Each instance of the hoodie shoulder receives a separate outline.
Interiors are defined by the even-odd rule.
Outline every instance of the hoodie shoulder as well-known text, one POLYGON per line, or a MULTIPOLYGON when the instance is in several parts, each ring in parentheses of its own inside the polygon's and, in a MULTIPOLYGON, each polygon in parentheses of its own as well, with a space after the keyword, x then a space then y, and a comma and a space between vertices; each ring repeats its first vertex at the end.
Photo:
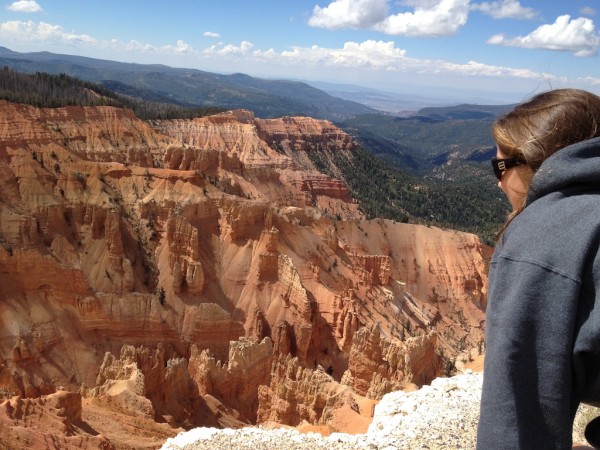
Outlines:
POLYGON ((526 206, 550 193, 567 189, 571 191, 576 190, 595 192, 600 192, 600 138, 594 138, 567 147, 556 152, 543 163, 533 177, 526 201, 526 206))

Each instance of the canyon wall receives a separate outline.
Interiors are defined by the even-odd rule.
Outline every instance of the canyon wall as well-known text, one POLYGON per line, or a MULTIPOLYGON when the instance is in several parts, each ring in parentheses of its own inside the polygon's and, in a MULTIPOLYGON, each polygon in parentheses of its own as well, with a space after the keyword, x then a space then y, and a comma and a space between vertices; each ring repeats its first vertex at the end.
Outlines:
MULTIPOLYGON (((484 351, 484 319, 488 249, 474 235, 380 219, 365 220, 343 182, 320 173, 311 161, 310 152, 338 152, 351 162, 355 142, 330 122, 303 117, 258 120, 245 110, 190 120, 142 122, 129 111, 110 107, 42 109, 0 101, 0 419, 9 432, 0 444, 19 449, 18 442, 41 442, 54 434, 64 448, 121 448, 158 445, 170 435, 195 426, 238 427, 256 423, 317 424, 340 428, 339 410, 367 419, 372 412, 365 405, 394 390, 422 385, 459 367, 484 351), (49 407, 54 402, 68 402, 69 408, 49 407), (35 419, 43 409, 48 420, 35 419), (52 420, 65 425, 55 429, 52 420)), ((331 159, 329 173, 340 173, 331 159)))

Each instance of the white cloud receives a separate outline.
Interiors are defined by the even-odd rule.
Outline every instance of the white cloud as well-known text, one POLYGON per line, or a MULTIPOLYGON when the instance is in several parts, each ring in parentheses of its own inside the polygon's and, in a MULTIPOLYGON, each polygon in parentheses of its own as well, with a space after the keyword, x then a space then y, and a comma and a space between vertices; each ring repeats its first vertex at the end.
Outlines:
POLYGON ((194 52, 194 49, 189 45, 182 40, 178 40, 175 47, 173 47, 173 51, 177 53, 190 53, 194 52))
POLYGON ((404 6, 416 8, 419 7, 426 9, 430 9, 435 7, 439 2, 441 0, 397 0, 397 4, 404 6))
POLYGON ((600 78, 594 77, 585 77, 578 79, 581 81, 589 84, 593 86, 600 86, 600 78))
POLYGON ((332 29, 349 28, 368 28, 377 30, 390 35, 417 36, 434 37, 455 34, 467 21, 469 9, 469 0, 426 0, 420 1, 406 0, 402 3, 406 6, 414 7, 414 12, 405 12, 393 15, 388 15, 388 0, 335 0, 326 7, 315 6, 312 17, 307 22, 312 26, 332 29))
POLYGON ((6 8, 12 11, 18 12, 35 13, 42 12, 43 10, 41 6, 34 0, 21 0, 14 2, 6 8))
POLYGON ((215 32, 207 31, 202 34, 206 37, 217 38, 221 37, 220 36, 220 34, 215 32))
POLYGON ((213 56, 222 57, 239 56, 250 55, 253 47, 253 44, 247 41, 242 41, 239 46, 231 45, 232 44, 224 45, 220 44, 218 45, 214 45, 209 48, 202 51, 202 55, 211 57, 213 56))
POLYGON ((388 17, 374 28, 378 30, 391 35, 396 35, 432 37, 446 36, 454 34, 467 22, 469 9, 469 0, 442 0, 433 5, 429 2, 425 2, 425 6, 416 6, 414 13, 409 12, 401 13, 388 17))
POLYGON ((396 73, 445 76, 451 74, 463 77, 490 77, 495 78, 508 77, 531 80, 551 79, 551 75, 524 69, 494 66, 471 61, 465 64, 460 64, 442 60, 426 60, 407 57, 407 50, 396 47, 393 41, 380 41, 368 40, 363 42, 347 42, 340 48, 330 48, 314 45, 310 47, 294 47, 290 50, 278 52, 273 49, 263 50, 257 49, 249 42, 244 41, 239 45, 215 45, 201 52, 201 56, 221 61, 225 58, 233 59, 248 63, 253 62, 259 65, 275 64, 279 66, 300 67, 307 71, 311 68, 322 70, 327 68, 371 70, 391 74, 396 73))
POLYGON ((98 45, 96 47, 104 49, 109 47, 116 50, 124 50, 130 52, 137 52, 161 54, 181 55, 184 54, 194 55, 197 51, 182 40, 178 40, 175 45, 153 46, 149 44, 144 44, 134 40, 132 40, 126 43, 122 43, 116 40, 113 40, 109 43, 105 41, 98 41, 98 45))
POLYGON ((9 43, 18 43, 22 44, 41 43, 45 45, 54 45, 54 44, 89 48, 102 50, 111 49, 132 52, 136 51, 145 53, 170 54, 178 55, 185 54, 191 54, 195 52, 193 48, 182 40, 178 40, 175 45, 166 45, 158 47, 141 43, 135 40, 125 43, 114 39, 110 40, 99 40, 88 35, 69 32, 60 26, 42 22, 36 23, 32 21, 9 21, 0 24, 0 42, 9 43))
POLYGON ((440 62, 441 66, 441 70, 467 76, 479 76, 502 77, 509 77, 529 79, 542 79, 555 78, 550 75, 526 69, 511 68, 484 64, 474 61, 470 61, 465 64, 459 64, 448 62, 440 62))
POLYGON ((331 29, 350 28, 369 28, 384 20, 388 12, 387 0, 335 0, 326 7, 315 6, 313 10, 313 15, 310 17, 308 22, 311 26, 331 29))
MULTIPOLYGON (((150 52, 155 50, 155 48, 148 44, 143 44, 135 40, 132 40, 122 45, 123 50, 131 52, 131 51, 135 52, 139 51, 140 52, 150 52)), ((121 45, 118 41, 114 40, 110 42, 117 48, 121 45)))
POLYGON ((540 15, 535 9, 528 7, 523 7, 518 0, 499 0, 499 1, 476 3, 471 4, 471 9, 479 11, 492 17, 498 19, 532 19, 536 18, 540 15))
POLYGON ((584 57, 595 55, 600 45, 600 35, 596 32, 593 20, 586 18, 571 19, 569 15, 564 15, 558 17, 553 24, 546 24, 541 26, 526 36, 520 36, 513 38, 508 38, 502 34, 492 36, 487 42, 488 44, 518 47, 536 49, 541 49, 572 52, 575 56, 584 57))
POLYGON ((95 44, 99 42, 95 39, 85 34, 79 35, 68 32, 61 27, 43 22, 36 23, 32 21, 22 22, 24 21, 9 21, 0 24, 0 38, 6 41, 29 42, 54 42, 95 44))
POLYGON ((307 47, 295 47, 291 50, 278 53, 271 50, 267 52, 255 52, 255 56, 267 58, 271 60, 275 58, 283 60, 288 64, 337 67, 344 68, 369 68, 379 70, 392 70, 400 61, 404 60, 406 51, 395 47, 394 41, 387 42, 368 40, 361 43, 351 42, 346 42, 342 48, 326 48, 317 46, 307 47))
POLYGON ((330 48, 315 45, 311 47, 297 47, 284 51, 256 49, 252 42, 244 41, 237 45, 219 43, 205 49, 195 49, 182 40, 178 40, 175 45, 154 46, 136 41, 123 42, 118 40, 99 40, 92 37, 68 32, 59 26, 45 23, 11 21, 0 24, 0 42, 38 45, 59 47, 63 49, 84 48, 87 54, 103 54, 111 59, 155 63, 159 54, 161 63, 167 64, 171 61, 183 62, 187 67, 202 67, 204 71, 209 67, 219 66, 225 72, 231 70, 232 62, 238 67, 274 68, 281 73, 286 70, 290 73, 322 73, 326 70, 330 73, 345 74, 369 72, 370 75, 392 79, 436 77, 440 79, 454 76, 463 80, 467 77, 476 77, 492 79, 548 80, 557 78, 541 73, 524 69, 488 65, 473 61, 463 64, 440 60, 408 58, 406 49, 396 47, 394 41, 367 40, 362 42, 346 42, 342 47, 330 48))
POLYGON ((291 50, 278 53, 271 49, 265 52, 257 50, 251 55, 255 58, 262 58, 264 62, 275 61, 289 66, 294 65, 305 68, 311 67, 336 67, 346 69, 369 69, 387 73, 415 73, 421 75, 437 75, 478 76, 499 78, 506 77, 534 80, 554 78, 550 75, 525 69, 519 69, 497 66, 493 66, 472 61, 465 64, 460 64, 442 60, 426 60, 406 57, 407 51, 396 47, 393 41, 388 42, 368 40, 361 43, 353 42, 346 42, 342 48, 328 48, 316 46, 308 47, 295 47, 291 50))

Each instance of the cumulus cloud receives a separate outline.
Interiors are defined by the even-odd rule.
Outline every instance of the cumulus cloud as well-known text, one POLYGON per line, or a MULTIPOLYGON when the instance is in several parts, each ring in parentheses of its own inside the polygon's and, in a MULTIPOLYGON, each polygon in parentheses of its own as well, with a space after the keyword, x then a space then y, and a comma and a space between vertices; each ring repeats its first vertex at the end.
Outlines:
POLYGON ((469 0, 404 0, 403 5, 414 8, 414 12, 404 12, 389 16, 388 0, 335 0, 326 7, 315 6, 313 14, 307 23, 312 26, 332 29, 349 28, 365 28, 374 29, 390 35, 435 37, 453 34, 467 22, 469 7, 469 0))
POLYGON ((471 4, 470 8, 473 10, 479 11, 492 17, 498 19, 533 19, 539 17, 539 13, 535 9, 528 7, 523 7, 518 0, 499 0, 499 1, 476 3, 471 4))
POLYGON ((17 12, 36 13, 43 11, 42 7, 34 0, 20 0, 15 2, 14 2, 7 7, 9 10, 17 12))
POLYGON ((467 22, 469 10, 469 0, 442 0, 433 5, 429 2, 424 2, 422 6, 416 6, 414 13, 410 12, 401 13, 388 17, 383 21, 375 26, 376 29, 390 35, 395 35, 433 37, 445 36, 454 34, 467 22))
POLYGON ((193 48, 182 40, 177 40, 177 44, 173 47, 173 51, 177 53, 191 53, 195 50, 193 48))
POLYGON ((257 52, 254 55, 271 59, 276 58, 284 60, 288 64, 337 67, 346 68, 369 68, 379 70, 390 70, 405 58, 406 53, 404 49, 396 48, 394 42, 368 40, 361 43, 353 42, 346 42, 342 48, 328 48, 316 46, 308 47, 295 47, 291 50, 278 53, 271 50, 267 53, 257 52))
POLYGON ((393 41, 378 41, 368 40, 361 43, 353 42, 346 42, 342 48, 329 48, 317 46, 307 47, 295 47, 290 50, 279 53, 271 49, 265 52, 256 50, 252 53, 252 57, 266 62, 273 61, 290 66, 295 65, 306 68, 310 66, 317 67, 337 67, 345 69, 370 69, 391 74, 395 72, 399 73, 423 75, 436 75, 479 76, 499 78, 506 77, 534 80, 554 78, 552 76, 531 70, 488 65, 472 61, 464 64, 454 63, 443 60, 418 59, 408 57, 406 50, 396 47, 393 41))
POLYGON ((555 78, 550 75, 526 69, 504 67, 485 64, 474 61, 470 61, 465 64, 460 64, 441 61, 440 64, 441 70, 461 75, 472 76, 508 77, 531 79, 542 79, 555 78))
POLYGON ((114 40, 109 42, 105 41, 99 41, 97 47, 102 48, 111 48, 115 50, 122 50, 146 53, 166 54, 177 55, 188 54, 193 56, 196 52, 196 50, 188 44, 182 40, 177 40, 176 44, 174 45, 169 44, 161 46, 155 46, 148 44, 144 44, 134 40, 124 43, 114 40))
POLYGON ((383 41, 367 40, 363 42, 347 42, 340 48, 331 48, 314 45, 310 47, 294 47, 289 50, 279 52, 272 49, 264 50, 256 49, 250 42, 243 42, 239 45, 215 45, 201 52, 203 56, 220 60, 224 58, 237 59, 248 62, 251 60, 260 64, 272 63, 289 67, 301 67, 305 69, 309 67, 351 69, 364 69, 390 73, 411 73, 425 75, 441 75, 450 74, 462 76, 512 77, 535 80, 553 78, 548 75, 526 69, 513 68, 483 64, 473 61, 463 64, 454 63, 442 60, 417 59, 408 57, 405 49, 396 47, 394 41, 383 41))
POLYGON ((23 21, 8 21, 0 24, 0 42, 56 44, 105 50, 110 49, 128 51, 137 51, 146 53, 175 54, 191 54, 195 52, 193 48, 182 40, 178 40, 175 45, 154 46, 133 40, 125 43, 117 40, 100 40, 85 34, 78 34, 66 31, 63 27, 43 22, 23 21))
POLYGON ((231 45, 232 44, 224 45, 220 44, 211 46, 210 48, 206 49, 201 53, 206 56, 217 56, 221 57, 238 56, 250 55, 251 51, 254 46, 253 44, 247 41, 242 41, 239 46, 231 45))
POLYGON ((12 21, 0 24, 0 42, 39 43, 57 43, 109 52, 113 57, 119 53, 128 54, 127 59, 131 61, 133 53, 146 55, 146 59, 154 54, 169 57, 183 57, 192 68, 200 62, 205 65, 210 61, 221 63, 226 60, 238 64, 256 65, 262 67, 272 66, 320 70, 327 68, 332 70, 339 69, 347 73, 349 69, 370 70, 391 75, 398 74, 445 76, 454 75, 479 77, 532 79, 536 80, 553 78, 531 70, 488 65, 472 61, 465 64, 454 63, 443 60, 420 59, 408 57, 405 49, 397 47, 393 41, 369 40, 361 42, 347 42, 340 47, 330 48, 315 45, 310 47, 296 47, 283 51, 256 49, 252 42, 244 41, 237 45, 219 43, 205 49, 195 49, 182 40, 178 40, 175 45, 154 46, 136 41, 123 42, 118 40, 99 40, 87 35, 81 35, 68 32, 59 26, 41 22, 37 24, 31 21, 25 22, 12 21))
POLYGON ((310 17, 308 22, 311 26, 331 29, 350 28, 369 28, 384 20, 388 12, 387 0, 336 0, 325 7, 315 6, 313 10, 313 15, 310 17))
POLYGON ((0 36, 3 40, 26 42, 55 42, 96 44, 98 41, 90 36, 83 34, 80 35, 68 32, 60 26, 50 24, 43 22, 36 23, 32 21, 9 21, 0 24, 0 36))
POLYGON ((439 2, 441 0, 398 0, 397 2, 399 5, 416 8, 419 7, 423 8, 428 9, 434 8, 439 2))
POLYGON ((572 52, 575 56, 586 57, 595 55, 600 44, 600 35, 596 32, 594 24, 591 19, 583 17, 571 20, 570 15, 564 15, 558 17, 553 24, 544 24, 526 36, 520 36, 513 38, 508 38, 502 34, 492 36, 487 42, 488 44, 518 47, 536 49, 541 49, 572 52))
POLYGON ((220 36, 220 34, 215 32, 207 31, 202 34, 206 37, 217 38, 221 37, 220 36))

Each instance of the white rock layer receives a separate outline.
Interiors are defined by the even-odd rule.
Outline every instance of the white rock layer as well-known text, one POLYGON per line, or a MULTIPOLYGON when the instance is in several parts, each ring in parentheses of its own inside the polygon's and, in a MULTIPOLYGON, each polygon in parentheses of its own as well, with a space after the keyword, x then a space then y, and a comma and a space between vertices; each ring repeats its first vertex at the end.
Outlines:
MULTIPOLYGON (((219 430, 212 428, 200 428, 181 433, 164 444, 161 450, 197 450, 202 449, 247 450, 352 449, 358 450, 475 449, 476 433, 482 382, 482 373, 467 372, 450 378, 439 378, 417 391, 407 393, 400 391, 385 395, 375 408, 374 419, 365 435, 352 435, 341 433, 334 433, 327 437, 312 433, 304 434, 288 429, 264 430, 259 427, 219 430)), ((584 442, 583 429, 589 417, 594 415, 587 406, 578 411, 574 429, 574 442, 584 442)))

